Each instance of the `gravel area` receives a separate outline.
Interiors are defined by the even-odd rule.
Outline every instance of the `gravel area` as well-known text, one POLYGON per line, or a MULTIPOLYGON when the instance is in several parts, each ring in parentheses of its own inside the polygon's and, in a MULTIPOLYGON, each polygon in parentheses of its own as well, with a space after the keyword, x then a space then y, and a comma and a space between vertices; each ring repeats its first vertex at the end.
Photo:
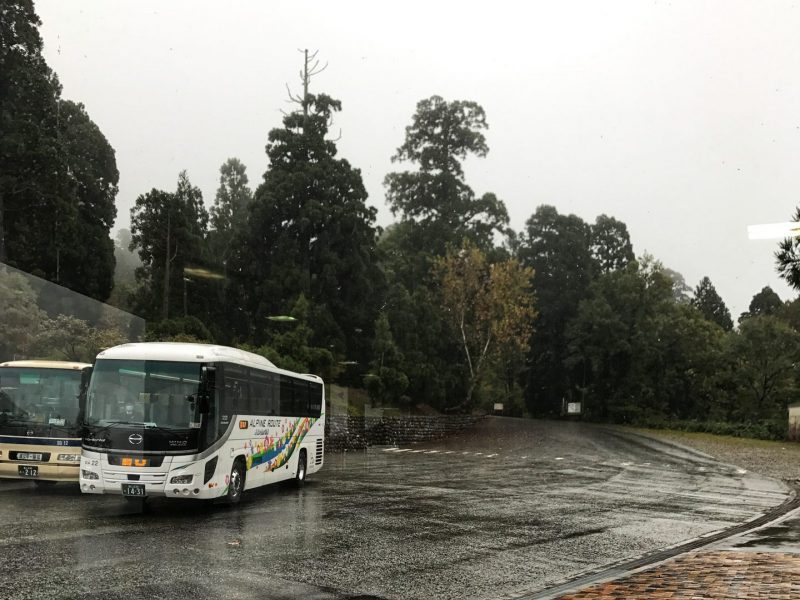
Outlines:
POLYGON ((792 442, 777 442, 690 432, 630 428, 635 431, 651 437, 683 445, 710 455, 722 462, 732 464, 759 474, 777 479, 795 481, 800 479, 800 444, 792 442))

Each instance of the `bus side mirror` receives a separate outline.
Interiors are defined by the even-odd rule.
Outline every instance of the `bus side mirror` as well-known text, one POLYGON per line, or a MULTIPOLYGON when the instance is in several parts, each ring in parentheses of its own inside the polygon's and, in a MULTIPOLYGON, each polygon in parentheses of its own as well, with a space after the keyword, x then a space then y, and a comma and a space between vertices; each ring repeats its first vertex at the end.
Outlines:
POLYGON ((201 386, 202 392, 207 393, 212 393, 216 386, 216 367, 212 366, 203 366, 201 369, 201 386))
POLYGON ((210 411, 210 399, 214 393, 216 382, 216 367, 210 366, 202 366, 201 372, 200 392, 197 399, 198 405, 198 412, 201 414, 208 414, 210 411))

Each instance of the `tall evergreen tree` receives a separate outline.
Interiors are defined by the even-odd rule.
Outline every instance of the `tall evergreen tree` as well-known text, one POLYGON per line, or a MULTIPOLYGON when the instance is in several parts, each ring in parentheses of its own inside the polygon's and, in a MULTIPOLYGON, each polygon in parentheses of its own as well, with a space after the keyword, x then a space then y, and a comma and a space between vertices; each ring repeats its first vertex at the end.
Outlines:
POLYGON ((410 288, 414 280, 428 275, 430 257, 444 255, 448 245, 459 247, 463 238, 468 238, 485 251, 493 248, 495 235, 507 231, 508 215, 504 204, 491 192, 478 197, 466 182, 462 164, 469 155, 484 157, 489 151, 483 131, 488 128, 483 107, 472 101, 446 101, 438 95, 419 101, 411 125, 407 127, 405 140, 392 158, 393 162, 406 161, 418 165, 418 170, 389 173, 386 177, 387 201, 393 213, 400 216, 404 227, 397 231, 403 252, 400 257, 408 264, 394 264, 394 268, 410 288))
POLYGON ((538 315, 534 325, 534 335, 529 356, 530 367, 526 398, 529 409, 535 414, 557 414, 573 382, 578 383, 582 378, 582 372, 572 374, 565 364, 566 352, 565 330, 568 321, 576 315, 579 303, 584 297, 597 269, 592 252, 591 226, 575 215, 562 215, 552 206, 544 205, 538 207, 526 224, 526 229, 520 237, 518 255, 523 265, 533 268, 536 275, 534 290, 536 294, 538 315))
POLYGON ((716 291, 709 277, 705 276, 699 283, 694 292, 694 296, 690 303, 708 320, 715 323, 721 327, 726 331, 732 330, 733 324, 730 313, 722 299, 716 291))
POLYGON ((0 260, 102 300, 109 296, 113 279, 113 246, 108 234, 116 214, 114 203, 118 176, 113 150, 81 105, 60 99, 61 88, 56 76, 47 65, 42 55, 42 41, 37 29, 41 24, 30 0, 17 0, 0 3, 0 164, 0 260))
MULTIPOLYGON (((790 285, 796 290, 800 290, 800 237, 795 236, 783 240, 779 243, 779 247, 775 254, 777 273, 790 285)), ((796 222, 800 221, 800 206, 798 206, 793 214, 792 221, 796 222)))
MULTIPOLYGON (((315 333, 314 344, 328 346, 346 359, 364 363, 368 355, 372 329, 383 292, 383 276, 375 260, 377 232, 375 226, 376 209, 366 206, 367 195, 359 171, 345 159, 338 158, 335 142, 326 138, 332 116, 342 108, 340 102, 324 94, 315 95, 305 91, 298 101, 299 109, 284 116, 283 127, 270 131, 267 150, 270 166, 255 194, 246 233, 234 259, 236 266, 231 274, 244 298, 250 318, 249 330, 241 333, 258 344, 265 342, 269 316, 286 313, 302 293, 310 303, 310 320, 315 333)), ((313 70, 307 59, 303 82, 306 91, 313 70)))
POLYGON ((248 179, 245 165, 237 158, 229 158, 220 168, 220 185, 216 193, 214 204, 210 210, 210 228, 209 237, 212 254, 224 266, 227 262, 235 235, 243 233, 247 219, 248 209, 253 197, 252 192, 248 185, 248 179))
POLYGON ((73 200, 77 210, 75 222, 68 229, 69 235, 62 234, 60 254, 59 282, 77 291, 101 300, 107 300, 113 287, 115 265, 114 244, 109 235, 117 214, 115 202, 118 189, 119 172, 116 165, 115 152, 95 123, 90 119, 83 105, 64 100, 60 104, 60 127, 63 134, 62 140, 69 170, 74 180, 73 191, 73 200))
POLYGON ((185 268, 202 264, 204 257, 204 241, 208 219, 199 188, 192 185, 185 171, 179 174, 177 189, 172 193, 154 189, 138 197, 135 205, 131 210, 131 250, 137 250, 144 265, 137 270, 137 278, 146 284, 146 296, 140 299, 142 310, 152 318, 169 319, 171 310, 176 313, 182 304, 182 297, 175 291, 182 289, 185 268))
POLYGON ((634 254, 626 224, 612 217, 603 214, 598 216, 591 230, 591 247, 593 257, 601 273, 623 268, 634 259, 634 254))
POLYGON ((774 292, 770 286, 764 286, 761 291, 754 295, 746 312, 742 313, 739 319, 740 323, 745 318, 762 315, 776 315, 785 307, 777 293, 774 292))

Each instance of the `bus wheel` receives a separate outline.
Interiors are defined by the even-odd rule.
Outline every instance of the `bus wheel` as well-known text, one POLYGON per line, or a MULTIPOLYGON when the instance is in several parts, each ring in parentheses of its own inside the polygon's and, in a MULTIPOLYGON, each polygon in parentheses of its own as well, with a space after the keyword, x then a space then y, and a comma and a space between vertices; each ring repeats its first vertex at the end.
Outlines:
POLYGON ((301 449, 299 456, 297 470, 295 478, 297 484, 302 485, 306 478, 307 466, 306 451, 301 449))
POLYGON ((234 462, 230 475, 227 494, 225 498, 226 502, 231 505, 239 503, 243 495, 245 480, 245 470, 243 461, 237 458, 234 462))

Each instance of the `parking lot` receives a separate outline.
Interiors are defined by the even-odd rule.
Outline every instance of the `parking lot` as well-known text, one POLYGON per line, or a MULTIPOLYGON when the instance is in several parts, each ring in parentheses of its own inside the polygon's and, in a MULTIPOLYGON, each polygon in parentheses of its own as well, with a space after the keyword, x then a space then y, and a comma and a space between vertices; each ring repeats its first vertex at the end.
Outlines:
POLYGON ((467 432, 441 442, 328 455, 324 469, 299 489, 290 483, 249 491, 238 508, 162 499, 149 500, 144 511, 118 497, 87 497, 68 484, 39 490, 30 482, 0 483, 0 583, 0 598, 87 598, 92 597, 195 598, 512 598, 540 591, 579 574, 742 522, 784 501, 788 492, 783 485, 697 454, 635 435, 586 425, 491 418, 467 432))

